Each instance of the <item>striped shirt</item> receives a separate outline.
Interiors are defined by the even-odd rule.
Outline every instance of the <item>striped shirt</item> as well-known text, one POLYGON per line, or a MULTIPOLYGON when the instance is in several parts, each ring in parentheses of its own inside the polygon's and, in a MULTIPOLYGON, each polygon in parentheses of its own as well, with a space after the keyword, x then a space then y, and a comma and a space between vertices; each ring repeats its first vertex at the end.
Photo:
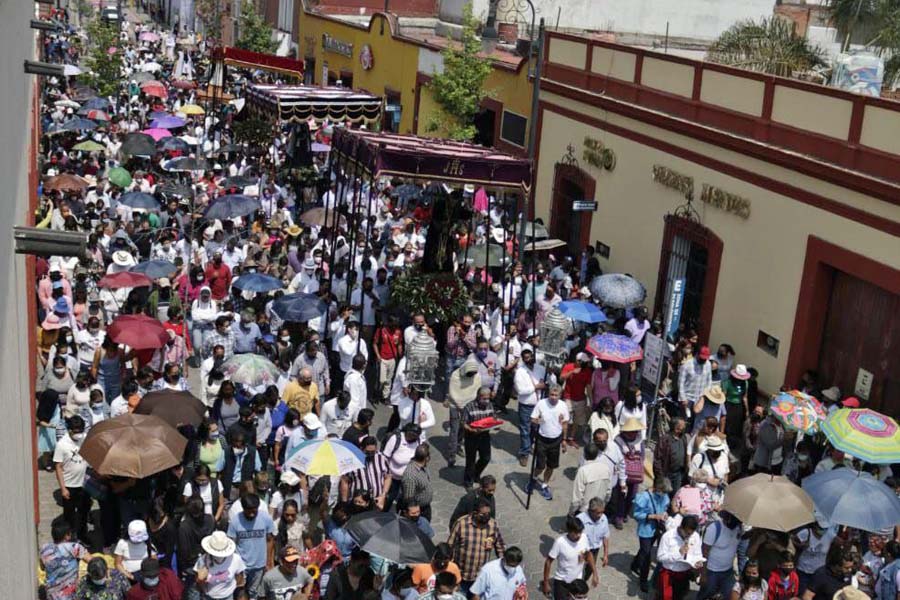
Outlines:
POLYGON ((465 405, 462 412, 463 422, 469 425, 474 422, 483 419, 494 416, 494 410, 492 405, 489 401, 484 408, 480 407, 478 399, 474 399, 465 405))
POLYGON ((453 526, 448 542, 453 551, 453 560, 460 568, 463 581, 474 581, 483 565, 491 558, 491 550, 500 558, 505 550, 505 544, 495 518, 490 519, 487 525, 480 527, 474 524, 472 515, 467 515, 458 520, 453 526))
POLYGON ((413 500, 423 507, 431 505, 433 497, 433 491, 430 479, 430 476, 425 467, 415 461, 411 461, 404 472, 401 481, 402 499, 407 502, 413 500))
POLYGON ((371 460, 367 458, 364 469, 359 469, 350 473, 347 475, 350 498, 359 490, 367 490, 374 499, 384 494, 384 483, 386 476, 390 476, 389 465, 386 457, 377 452, 371 460))

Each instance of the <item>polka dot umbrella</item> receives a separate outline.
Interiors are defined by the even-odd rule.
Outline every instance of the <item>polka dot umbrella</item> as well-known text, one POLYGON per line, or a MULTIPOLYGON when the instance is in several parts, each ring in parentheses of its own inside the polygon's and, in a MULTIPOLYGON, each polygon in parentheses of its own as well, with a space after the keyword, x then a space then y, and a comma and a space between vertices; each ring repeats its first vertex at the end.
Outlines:
POLYGON ((822 426, 822 430, 835 448, 866 462, 874 464, 888 464, 900 462, 900 428, 894 419, 870 409, 850 409, 844 408, 836 411, 829 416, 822 426))

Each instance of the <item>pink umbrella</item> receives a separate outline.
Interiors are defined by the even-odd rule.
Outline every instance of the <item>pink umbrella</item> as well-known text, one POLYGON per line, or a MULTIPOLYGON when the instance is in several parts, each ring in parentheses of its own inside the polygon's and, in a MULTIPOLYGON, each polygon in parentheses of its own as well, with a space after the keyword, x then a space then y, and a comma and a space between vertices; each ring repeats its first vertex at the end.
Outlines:
POLYGON ((117 47, 113 46, 112 46, 108 48, 107 53, 110 55, 115 54, 117 51, 117 47))
POLYGON ((145 31, 140 34, 139 39, 143 41, 155 42, 160 40, 160 36, 152 31, 145 31))
POLYGON ((172 136, 168 130, 160 128, 151 128, 142 131, 142 133, 149 135, 157 142, 161 139, 172 136))

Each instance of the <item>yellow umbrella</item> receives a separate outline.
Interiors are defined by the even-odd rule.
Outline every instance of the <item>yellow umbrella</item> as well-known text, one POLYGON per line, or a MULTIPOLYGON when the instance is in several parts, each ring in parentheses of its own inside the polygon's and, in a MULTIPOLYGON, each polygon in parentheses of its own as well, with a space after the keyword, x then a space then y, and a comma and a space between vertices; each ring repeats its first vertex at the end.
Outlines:
POLYGON ((189 104, 181 107, 178 112, 187 115, 200 115, 205 114, 204 108, 194 104, 189 104))

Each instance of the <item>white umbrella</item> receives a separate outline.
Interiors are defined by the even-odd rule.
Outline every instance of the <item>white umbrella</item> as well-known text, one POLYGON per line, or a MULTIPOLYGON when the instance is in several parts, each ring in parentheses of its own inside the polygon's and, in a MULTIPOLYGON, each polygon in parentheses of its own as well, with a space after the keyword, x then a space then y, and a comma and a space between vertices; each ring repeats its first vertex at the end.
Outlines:
POLYGON ((58 107, 71 108, 75 109, 80 108, 80 104, 72 100, 68 99, 58 100, 53 104, 58 107))
POLYGON ((76 76, 82 74, 83 72, 78 66, 74 65, 67 64, 63 66, 63 72, 65 77, 72 76, 76 76))
POLYGON ((200 141, 196 137, 188 135, 184 135, 179 138, 189 145, 194 146, 198 145, 200 141))
POLYGON ((140 67, 142 71, 147 72, 155 72, 160 71, 162 67, 159 63, 153 62, 148 62, 140 67))

